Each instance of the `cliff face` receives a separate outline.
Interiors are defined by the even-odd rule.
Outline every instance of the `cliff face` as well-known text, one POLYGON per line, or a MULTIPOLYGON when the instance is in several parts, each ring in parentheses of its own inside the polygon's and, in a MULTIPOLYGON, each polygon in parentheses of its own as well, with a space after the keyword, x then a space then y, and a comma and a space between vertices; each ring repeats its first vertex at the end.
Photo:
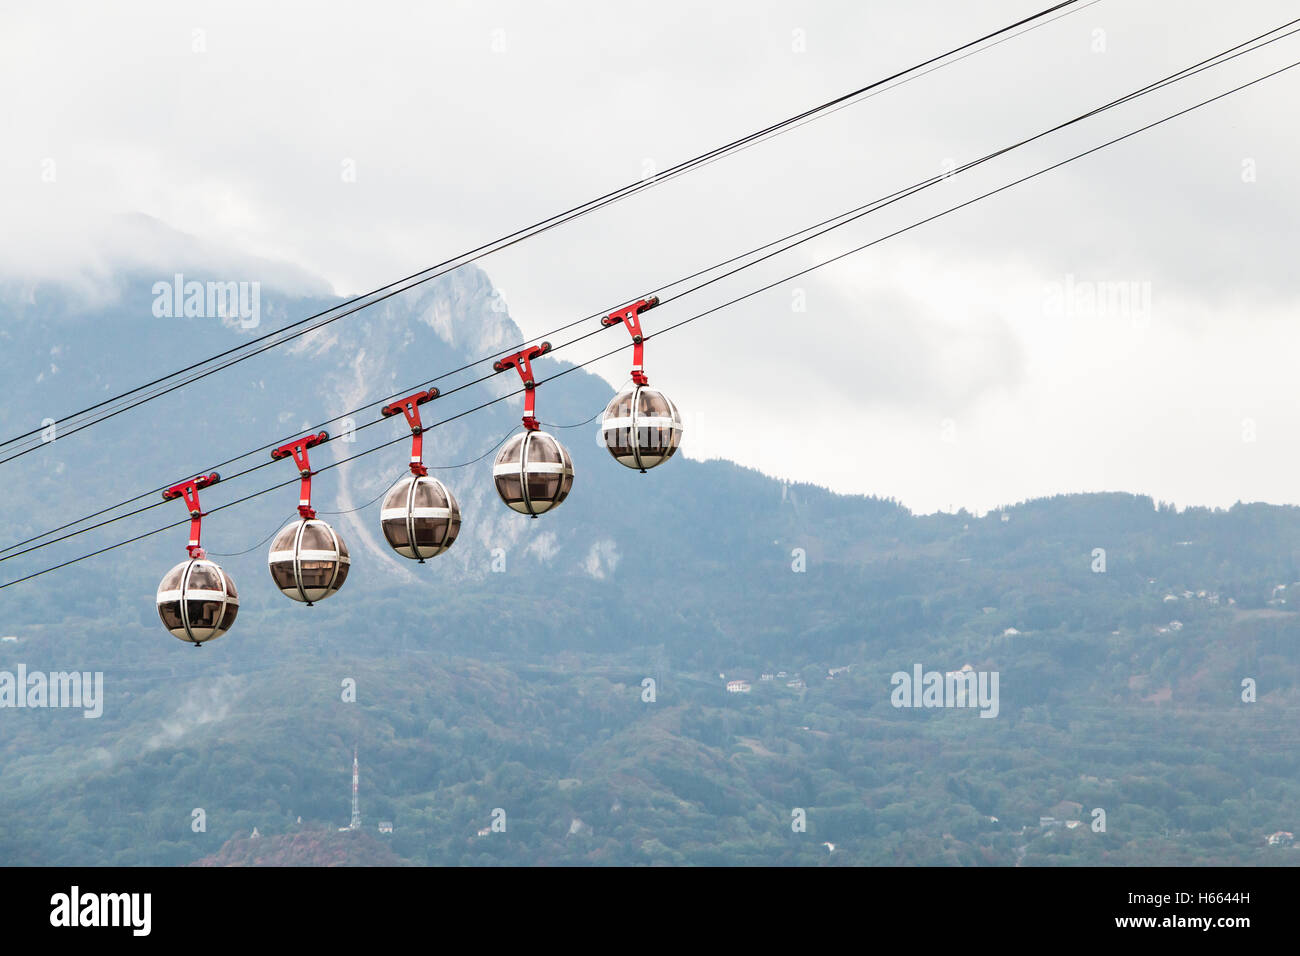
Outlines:
MULTIPOLYGON (((309 633, 346 639, 363 623, 414 634, 441 627, 451 590, 478 586, 509 602, 522 586, 548 596, 575 585, 618 604, 649 601, 697 580, 691 563, 722 569, 744 554, 781 558, 790 548, 774 546, 780 521, 817 522, 804 546, 848 556, 860 525, 907 514, 891 503, 794 488, 735 465, 678 458, 646 476, 616 464, 599 442, 597 417, 613 393, 604 380, 579 369, 547 383, 558 372, 627 341, 619 329, 564 350, 565 334, 537 365, 541 419, 570 451, 577 471, 573 493, 558 510, 535 522, 504 507, 490 477, 495 449, 519 425, 522 395, 479 407, 520 388, 514 372, 475 381, 491 372, 486 364, 444 374, 525 342, 485 272, 473 266, 459 269, 86 430, 62 425, 53 441, 5 466, 8 492, 0 500, 4 543, 20 540, 111 502, 146 492, 131 507, 153 506, 145 513, 2 565, 2 581, 185 518, 179 503, 160 504, 153 488, 216 468, 224 480, 203 493, 205 547, 232 575, 241 593, 240 622, 223 645, 240 665, 265 661, 269 649, 252 634, 309 633), (232 456, 322 427, 334 437, 311 455, 315 468, 341 463, 313 479, 313 504, 350 545, 353 562, 348 584, 318 612, 291 605, 269 585, 264 540, 294 515, 297 497, 291 463, 269 461, 266 447, 231 462, 232 456), (380 417, 380 402, 428 386, 433 379, 444 396, 424 407, 426 463, 459 500, 464 522, 455 548, 424 566, 395 556, 379 534, 377 497, 406 470, 409 449, 405 422, 380 417), (614 577, 637 574, 654 590, 618 595, 614 577), (219 512, 220 506, 260 491, 267 492, 219 512)), ((29 284, 0 297, 0 377, 14 385, 0 412, 0 434, 12 435, 86 405, 320 311, 337 301, 299 291, 318 287, 294 275, 280 283, 282 269, 242 259, 225 272, 198 272, 191 243, 177 239, 175 259, 99 276, 92 293, 66 284, 29 284), (233 316, 185 315, 188 283, 260 281, 258 324, 233 316)), ((158 581, 184 554, 184 528, 170 529, 9 591, 10 627, 49 635, 98 620, 99 636, 82 651, 153 664, 164 647, 152 604, 158 581), (63 602, 64 586, 78 596, 63 602)), ((573 628, 543 614, 525 635, 549 640, 573 628)), ((492 608, 466 619, 489 627, 492 608)))

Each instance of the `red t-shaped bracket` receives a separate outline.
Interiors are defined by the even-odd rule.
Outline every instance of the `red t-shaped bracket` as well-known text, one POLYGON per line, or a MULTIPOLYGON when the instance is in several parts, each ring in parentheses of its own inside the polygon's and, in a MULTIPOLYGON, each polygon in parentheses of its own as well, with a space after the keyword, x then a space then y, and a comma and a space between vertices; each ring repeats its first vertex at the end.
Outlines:
POLYGON ((216 472, 208 475, 202 475, 173 486, 162 492, 163 500, 183 499, 189 511, 191 520, 190 535, 187 550, 191 558, 201 559, 206 556, 200 545, 201 529, 201 520, 204 515, 199 502, 198 490, 217 483, 220 479, 216 472))
POLYGON ((550 351, 552 346, 547 342, 543 342, 495 362, 493 367, 498 373, 509 367, 516 367, 523 381, 525 390, 525 413, 522 420, 526 430, 538 430, 540 425, 535 416, 535 382, 531 365, 531 360, 550 351))
POLYGON ((297 510, 304 519, 313 519, 317 516, 311 505, 311 478, 314 473, 311 469, 307 449, 324 443, 330 439, 327 432, 322 432, 294 440, 272 451, 271 458, 277 460, 292 456, 301 478, 300 502, 297 510))
POLYGON ((431 388, 426 391, 420 391, 392 403, 382 408, 380 413, 385 417, 390 417, 400 413, 404 415, 412 431, 412 448, 409 466, 412 474, 418 477, 427 476, 428 471, 422 460, 422 435, 424 430, 418 406, 437 398, 440 394, 438 388, 431 388))
POLYGON ((658 305, 660 301, 655 295, 611 313, 600 321, 606 327, 622 323, 626 325, 634 344, 633 366, 631 376, 634 383, 641 386, 648 385, 648 379, 643 370, 644 340, 639 320, 639 314, 658 305))

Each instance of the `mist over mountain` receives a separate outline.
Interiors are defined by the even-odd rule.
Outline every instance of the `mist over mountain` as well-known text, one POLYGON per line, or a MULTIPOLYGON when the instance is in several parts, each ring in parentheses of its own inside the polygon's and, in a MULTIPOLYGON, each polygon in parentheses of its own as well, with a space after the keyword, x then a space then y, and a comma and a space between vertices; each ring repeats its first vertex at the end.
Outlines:
MULTIPOLYGON (((391 858, 414 863, 1291 863, 1300 855, 1264 841, 1300 822, 1299 760, 1291 744, 1300 660, 1288 591, 1300 581, 1300 508, 1257 505, 1178 511, 1136 494, 1072 495, 1028 502, 988 515, 915 515, 894 502, 788 483, 726 461, 677 458, 644 476, 616 464, 596 439, 610 385, 583 370, 544 380, 627 339, 619 328, 539 359, 538 415, 571 451, 577 474, 570 499, 537 521, 507 510, 491 485, 492 450, 519 424, 520 396, 454 417, 519 387, 513 372, 472 385, 482 366, 436 381, 446 396, 425 407, 425 460, 459 498, 465 522, 453 550, 421 566, 394 555, 379 534, 377 497, 406 470, 403 420, 381 420, 376 401, 415 390, 443 372, 524 342, 487 274, 468 266, 80 433, 71 430, 4 466, 0 545, 10 544, 111 503, 192 476, 255 446, 286 440, 349 412, 311 459, 318 468, 397 438, 396 443, 317 476, 313 504, 350 545, 353 571, 339 594, 309 609, 275 591, 266 568, 267 538, 296 512, 295 470, 261 452, 219 468, 227 480, 201 493, 207 510, 283 481, 291 484, 205 518, 203 543, 239 585, 242 612, 231 633, 199 651, 166 635, 153 607, 159 578, 185 555, 183 525, 0 592, 1 670, 104 672, 102 717, 64 709, 0 709, 0 856, 6 863, 252 863, 350 859, 328 847, 347 819, 352 746, 361 750, 364 828, 391 821, 391 858), (995 717, 972 707, 898 706, 898 674, 960 669, 999 676, 995 717), (255 826, 288 855, 272 859, 246 840, 255 826)), ((71 283, 7 279, 0 288, 0 433, 14 435, 335 304, 326 284, 287 266, 212 251, 147 220, 151 252, 71 283), (258 283, 259 317, 160 315, 158 286, 184 281, 258 283)), ((172 503, 0 565, 0 583, 186 517, 172 503)), ((672 394, 670 368, 652 379, 672 394)))

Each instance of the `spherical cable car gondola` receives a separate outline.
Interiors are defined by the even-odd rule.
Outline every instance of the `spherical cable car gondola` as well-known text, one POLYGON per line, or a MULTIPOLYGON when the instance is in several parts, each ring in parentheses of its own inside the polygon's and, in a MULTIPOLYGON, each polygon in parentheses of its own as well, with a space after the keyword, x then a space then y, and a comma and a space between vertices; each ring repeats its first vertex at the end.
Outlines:
POLYGON ((530 429, 509 439, 497 456, 493 471, 495 485, 500 496, 511 509, 535 518, 553 509, 563 502, 572 488, 574 469, 567 449, 549 433, 536 429, 530 429))
POLYGON ((651 297, 612 313, 601 320, 606 327, 622 323, 626 325, 634 343, 632 386, 619 392, 609 403, 602 417, 601 432, 604 445, 617 462, 642 473, 670 459, 679 447, 683 428, 680 413, 673 402, 661 392, 650 387, 643 368, 644 352, 644 338, 639 320, 639 314, 659 304, 658 297, 651 297))
POLYGON ((614 459, 626 467, 639 470, 643 474, 672 457, 680 445, 683 428, 680 415, 674 403, 661 392, 646 385, 634 385, 615 395, 603 413, 601 428, 601 440, 614 459))
POLYGON ((432 388, 414 394, 384 407, 381 411, 386 418, 402 413, 412 430, 412 450, 409 465, 411 474, 400 479, 385 495, 380 514, 381 528, 388 543, 398 555, 424 563, 426 559, 444 553, 454 543, 459 532, 461 519, 459 506, 453 494, 440 480, 429 475, 423 460, 422 438, 424 430, 418 406, 438 397, 438 389, 432 388))
POLYGON ((310 606, 335 594, 343 585, 350 569, 350 557, 345 543, 329 524, 317 518, 311 503, 311 468, 307 449, 330 440, 326 431, 292 441, 270 453, 273 460, 292 457, 299 470, 301 485, 298 520, 281 529, 273 541, 268 556, 269 571, 276 586, 287 597, 310 606))
POLYGON ((219 482, 219 475, 212 473, 173 486, 162 493, 163 500, 183 499, 189 509, 191 521, 187 560, 175 566, 163 578, 156 594, 156 604, 160 620, 172 635, 197 647, 223 636, 234 625, 239 609, 238 593, 231 578, 220 566, 208 559, 200 544, 202 511, 199 503, 198 490, 219 482))
POLYGON ((493 368, 499 372, 513 366, 519 372, 525 388, 524 432, 509 439, 498 454, 493 467, 494 482, 499 495, 511 509, 534 518, 552 510, 564 501, 572 488, 574 473, 572 460, 567 450, 555 437, 542 430, 535 416, 535 382, 531 365, 531 360, 551 350, 549 343, 544 342, 496 362, 493 368))

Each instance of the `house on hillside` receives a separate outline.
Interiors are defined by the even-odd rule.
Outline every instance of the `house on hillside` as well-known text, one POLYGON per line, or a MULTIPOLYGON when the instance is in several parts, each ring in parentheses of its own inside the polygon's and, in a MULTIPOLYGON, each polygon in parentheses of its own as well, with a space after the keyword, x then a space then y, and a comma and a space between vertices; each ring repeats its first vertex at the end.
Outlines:
POLYGON ((1293 845, 1294 839, 1292 832, 1284 831, 1279 831, 1270 835, 1266 839, 1267 846, 1284 847, 1289 847, 1293 845))
POLYGON ((727 693, 749 693, 752 687, 749 681, 741 680, 732 680, 727 683, 726 687, 727 693))
POLYGON ((391 821, 382 821, 378 823, 378 832, 382 834, 391 834, 393 831, 393 825, 391 821))

